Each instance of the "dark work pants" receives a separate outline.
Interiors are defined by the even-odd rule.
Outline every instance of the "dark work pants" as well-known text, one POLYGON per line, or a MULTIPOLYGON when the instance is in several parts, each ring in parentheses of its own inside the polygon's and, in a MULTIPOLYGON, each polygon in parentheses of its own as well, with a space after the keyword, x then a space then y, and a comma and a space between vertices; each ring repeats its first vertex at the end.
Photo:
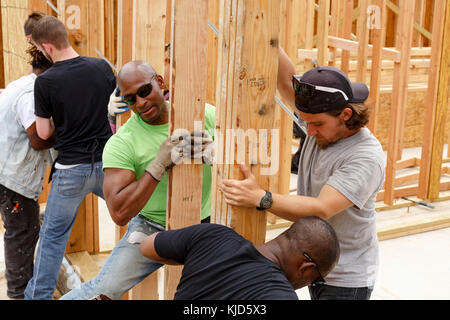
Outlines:
POLYGON ((372 292, 373 288, 366 287, 356 288, 349 288, 332 286, 324 284, 316 284, 308 287, 311 298, 311 300, 369 300, 372 292))
POLYGON ((1 185, 0 186, 0 213, 5 226, 4 242, 5 262, 6 268, 5 277, 7 281, 7 295, 11 298, 22 298, 26 287, 33 274, 33 263, 35 248, 38 240, 40 228, 39 221, 39 206, 38 202, 23 196, 1 185))

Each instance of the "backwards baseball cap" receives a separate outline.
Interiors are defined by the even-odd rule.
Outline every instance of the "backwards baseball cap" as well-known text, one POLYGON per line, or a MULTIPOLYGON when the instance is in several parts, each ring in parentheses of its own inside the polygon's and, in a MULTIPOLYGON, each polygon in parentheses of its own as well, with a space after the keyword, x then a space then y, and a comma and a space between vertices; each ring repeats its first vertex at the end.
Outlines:
POLYGON ((369 91, 367 87, 364 83, 350 81, 344 72, 334 67, 326 66, 319 66, 308 71, 302 76, 294 75, 292 80, 295 93, 295 105, 301 111, 307 113, 321 113, 342 108, 349 103, 360 103, 365 101, 369 95, 369 91))

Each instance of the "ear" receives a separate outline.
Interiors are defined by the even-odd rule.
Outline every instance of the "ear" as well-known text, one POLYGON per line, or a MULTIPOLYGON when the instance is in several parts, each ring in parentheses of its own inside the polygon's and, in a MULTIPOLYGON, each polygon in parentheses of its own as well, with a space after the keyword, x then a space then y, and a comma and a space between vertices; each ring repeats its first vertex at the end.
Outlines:
POLYGON ((162 91, 163 90, 167 90, 164 80, 164 78, 160 75, 159 74, 156 76, 156 80, 158 84, 162 91))
POLYGON ((306 261, 303 261, 297 268, 297 277, 302 280, 307 282, 312 281, 314 272, 316 266, 314 263, 306 261))
POLYGON ((353 111, 351 108, 346 107, 341 113, 340 116, 341 120, 346 121, 347 121, 352 117, 353 111))

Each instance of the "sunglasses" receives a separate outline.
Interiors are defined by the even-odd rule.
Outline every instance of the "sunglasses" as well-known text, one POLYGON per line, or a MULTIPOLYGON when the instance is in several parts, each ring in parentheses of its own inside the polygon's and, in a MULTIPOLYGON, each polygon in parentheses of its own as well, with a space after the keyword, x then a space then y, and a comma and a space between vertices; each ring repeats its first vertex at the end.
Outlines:
POLYGON ((128 94, 123 96, 123 100, 127 105, 131 106, 135 104, 137 100, 137 96, 144 98, 151 94, 153 87, 151 83, 156 77, 156 73, 152 78, 149 83, 143 85, 139 88, 135 94, 128 94))
MULTIPOLYGON (((337 100, 341 100, 342 96, 346 101, 350 101, 348 97, 342 90, 334 88, 314 85, 307 83, 301 81, 299 76, 293 76, 292 81, 293 86, 295 94, 295 100, 296 104, 303 106, 309 106, 309 101, 313 96, 316 91, 320 91, 330 93, 340 93, 335 99, 337 100)), ((334 103, 337 101, 331 101, 330 99, 330 103, 334 103)))
POLYGON ((317 271, 319 275, 319 276, 312 284, 312 285, 319 284, 324 284, 325 282, 325 280, 320 272, 317 264, 307 253, 303 253, 303 255, 306 259, 309 262, 314 263, 317 271))

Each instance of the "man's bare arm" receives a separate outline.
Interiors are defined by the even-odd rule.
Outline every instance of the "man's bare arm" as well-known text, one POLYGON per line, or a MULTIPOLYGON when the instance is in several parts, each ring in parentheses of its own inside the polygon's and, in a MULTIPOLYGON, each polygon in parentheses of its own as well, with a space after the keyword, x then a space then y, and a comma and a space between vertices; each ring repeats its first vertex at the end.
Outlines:
POLYGON ((158 183, 150 174, 145 173, 140 179, 136 180, 136 176, 134 172, 130 170, 114 168, 107 168, 105 171, 103 190, 107 207, 114 222, 121 226, 126 225, 129 221, 140 212, 152 195, 158 183))
POLYGON ((156 236, 159 232, 157 232, 147 237, 141 242, 140 246, 140 250, 142 254, 146 257, 151 259, 162 264, 176 265, 180 265, 180 263, 179 263, 174 260, 164 258, 158 255, 158 254, 155 249, 154 244, 154 243, 156 236))
POLYGON ((34 122, 27 130, 27 134, 32 148, 38 151, 48 149, 53 147, 55 143, 56 138, 56 134, 54 133, 49 139, 45 140, 41 139, 38 134, 37 131, 36 126, 36 122, 34 122))
POLYGON ((279 46, 279 61, 277 81, 277 87, 278 91, 283 99, 292 107, 290 108, 295 108, 295 99, 294 90, 292 84, 292 78, 295 73, 295 69, 293 63, 283 49, 279 46))
POLYGON ((52 118, 44 118, 37 116, 36 117, 36 128, 38 135, 41 139, 46 140, 50 138, 54 135, 55 131, 55 127, 52 118))

